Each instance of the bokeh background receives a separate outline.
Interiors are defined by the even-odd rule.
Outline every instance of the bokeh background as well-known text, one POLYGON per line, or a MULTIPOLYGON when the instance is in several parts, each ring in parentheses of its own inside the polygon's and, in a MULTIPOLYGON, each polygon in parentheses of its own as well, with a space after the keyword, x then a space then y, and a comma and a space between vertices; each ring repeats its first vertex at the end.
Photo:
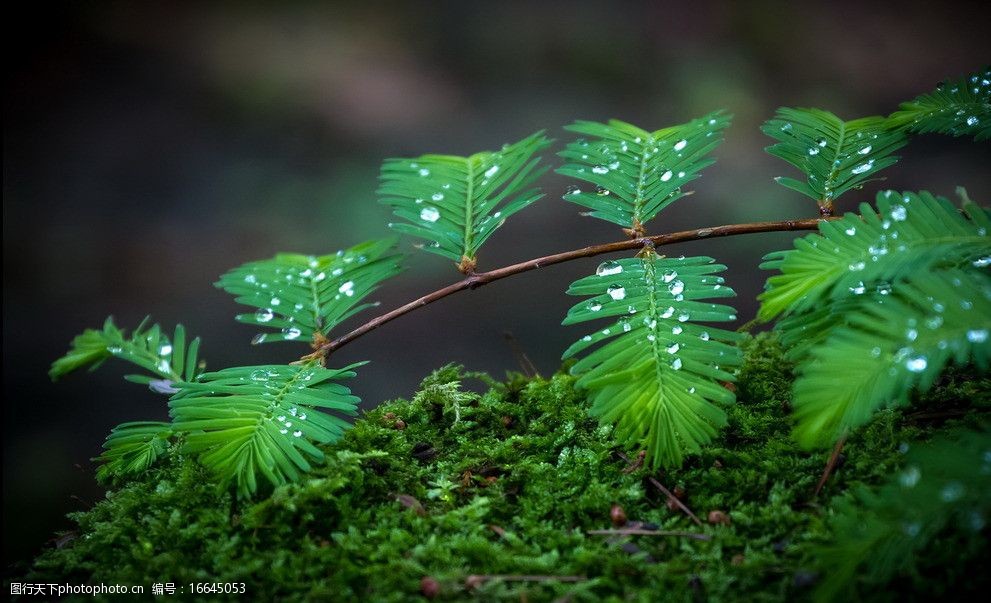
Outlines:
MULTIPOLYGON (((8 15, 4 107, 3 536, 6 561, 25 560, 68 523, 63 513, 87 507, 103 496, 91 463, 110 427, 122 421, 166 418, 165 398, 120 380, 124 367, 110 363, 100 372, 49 383, 45 371, 75 334, 113 314, 121 326, 132 326, 148 313, 167 326, 179 321, 204 338, 202 351, 211 366, 290 361, 304 350, 291 344, 247 345, 255 330, 232 321, 238 307, 211 283, 228 268, 284 250, 320 254, 385 234, 389 210, 375 201, 376 176, 381 158, 433 152, 464 154, 497 147, 545 127, 560 145, 570 136, 559 128, 576 119, 621 118, 654 130, 722 107, 736 115, 715 164, 693 186, 697 193, 680 201, 653 224, 653 232, 732 222, 813 216, 814 205, 771 181, 790 169, 761 150, 768 144, 757 128, 780 105, 825 107, 846 118, 885 113, 944 78, 977 69, 991 60, 986 18, 977 3, 695 2, 682 4, 652 2, 237 3, 75 3, 21 5, 19 16, 8 15)), ((450 298, 405 317, 341 350, 333 364, 372 359, 352 385, 368 404, 410 394, 427 372, 451 360, 498 376, 519 368, 502 332, 510 330, 542 373, 555 372, 561 352, 581 331, 558 326, 572 300, 563 294, 569 282, 595 269, 595 259, 533 272, 450 298)), ((568 183, 552 173, 541 182, 548 196, 499 230, 481 253, 481 269, 622 236, 611 225, 578 216, 577 208, 559 199, 568 183)), ((880 188, 927 189, 950 196, 962 184, 977 201, 991 199, 988 147, 963 140, 926 136, 905 149, 886 181, 845 196, 840 209, 850 209, 880 188)), ((756 267, 763 253, 789 245, 792 234, 770 234, 684 244, 668 253, 709 254, 728 264, 742 321, 751 318, 765 277, 756 267)), ((387 309, 457 279, 446 260, 414 252, 407 241, 409 271, 377 294, 387 309)))

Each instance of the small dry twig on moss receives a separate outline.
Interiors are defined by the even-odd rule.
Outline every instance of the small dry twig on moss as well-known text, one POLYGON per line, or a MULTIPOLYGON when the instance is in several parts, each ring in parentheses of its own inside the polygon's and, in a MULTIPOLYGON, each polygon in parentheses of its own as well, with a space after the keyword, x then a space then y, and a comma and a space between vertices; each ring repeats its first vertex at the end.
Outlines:
POLYGON ((846 434, 837 441, 837 442, 832 452, 822 475, 817 485, 814 493, 814 497, 817 497, 835 468, 846 440, 846 434))
POLYGON ((699 540, 711 540, 711 536, 706 534, 680 531, 670 531, 652 530, 640 528, 621 528, 617 529, 610 529, 590 530, 585 533, 589 535, 606 535, 610 536, 625 535, 663 536, 684 537, 699 540))

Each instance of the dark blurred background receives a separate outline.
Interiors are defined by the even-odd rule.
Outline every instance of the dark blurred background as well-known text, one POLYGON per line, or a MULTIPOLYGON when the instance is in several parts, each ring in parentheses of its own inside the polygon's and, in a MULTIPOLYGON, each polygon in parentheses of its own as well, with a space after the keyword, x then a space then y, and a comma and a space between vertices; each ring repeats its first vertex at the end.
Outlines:
MULTIPOLYGON (((990 62, 987 21, 976 3, 695 2, 685 6, 660 2, 452 2, 375 5, 371 3, 110 3, 32 4, 7 17, 4 113, 3 502, 4 555, 8 561, 25 560, 68 523, 63 513, 88 507, 103 496, 91 463, 110 427, 122 421, 166 418, 166 399, 120 379, 125 367, 111 363, 99 372, 49 383, 45 371, 75 334, 111 315, 129 328, 148 313, 168 327, 179 321, 204 338, 203 353, 212 367, 291 360, 305 350, 292 344, 247 345, 255 330, 232 321, 238 307, 211 283, 229 267, 286 250, 320 255, 385 233, 389 212, 374 196, 380 159, 431 152, 464 154, 497 147, 544 127, 562 144, 570 136, 559 128, 576 119, 620 118, 654 130, 722 107, 736 115, 715 164, 693 185, 697 193, 680 201, 652 225, 653 232, 732 222, 813 216, 814 204, 771 181, 791 169, 762 151, 768 143, 757 128, 780 105, 825 107, 847 119, 890 112, 903 100, 990 62)), ((361 339, 334 356, 332 364, 372 359, 352 385, 368 405, 410 394, 427 372, 451 360, 499 376, 519 366, 501 333, 511 330, 542 373, 555 372, 561 352, 582 330, 558 325, 573 300, 562 294, 571 281, 594 270, 597 259, 530 273, 434 304, 361 339)), ((542 182, 548 197, 510 221, 482 250, 481 270, 565 249, 623 238, 613 226, 578 216, 578 208, 560 200, 566 180, 550 174, 542 182)), ((926 136, 907 147, 886 181, 842 198, 841 209, 850 209, 882 187, 931 190, 948 196, 961 184, 979 201, 991 199, 988 148, 965 140, 926 136)), ((765 276, 755 268, 764 253, 789 245, 791 234, 770 234, 684 244, 667 252, 713 255, 728 265, 742 322, 752 317, 765 276)), ((377 296, 388 309, 458 278, 452 265, 439 257, 411 253, 408 273, 383 287, 377 296)))

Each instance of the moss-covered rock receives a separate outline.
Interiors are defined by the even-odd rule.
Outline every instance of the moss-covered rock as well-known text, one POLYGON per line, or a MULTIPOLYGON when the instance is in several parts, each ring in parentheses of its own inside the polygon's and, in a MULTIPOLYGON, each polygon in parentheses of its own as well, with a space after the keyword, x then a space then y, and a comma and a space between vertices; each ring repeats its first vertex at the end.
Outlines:
MULTIPOLYGON (((238 501, 211 485, 210 476, 176 451, 142 478, 117 486, 93 509, 73 515, 79 528, 36 561, 27 582, 150 584, 172 582, 180 586, 203 582, 244 582, 248 598, 263 600, 324 600, 403 601, 436 594, 436 599, 527 600, 778 600, 808 597, 820 576, 813 551, 828 538, 833 499, 856 486, 881 484, 892 476, 902 460, 901 448, 949 425, 975 425, 988 403, 989 382, 954 373, 908 411, 887 410, 848 439, 837 467, 819 495, 813 495, 831 451, 802 451, 789 437, 790 370, 775 339, 761 336, 747 344, 746 360, 736 385, 739 400, 718 440, 679 469, 651 475, 637 464, 636 451, 618 450, 607 429, 588 417, 584 398, 564 373, 545 380, 511 376, 505 384, 449 366, 430 375, 410 401, 387 402, 364 416, 340 443, 327 449, 328 461, 300 484, 283 487, 253 501, 238 501), (624 535, 588 533, 624 524, 629 527, 680 535, 624 535), (699 519, 698 523, 670 500, 657 485, 672 490, 699 519), (485 393, 465 391, 477 383, 485 393)), ((927 582, 899 581, 861 591, 889 599, 919 587, 939 593, 964 565, 959 558, 953 567, 927 567, 927 582)), ((986 554, 986 546, 967 551, 970 559, 986 554)))

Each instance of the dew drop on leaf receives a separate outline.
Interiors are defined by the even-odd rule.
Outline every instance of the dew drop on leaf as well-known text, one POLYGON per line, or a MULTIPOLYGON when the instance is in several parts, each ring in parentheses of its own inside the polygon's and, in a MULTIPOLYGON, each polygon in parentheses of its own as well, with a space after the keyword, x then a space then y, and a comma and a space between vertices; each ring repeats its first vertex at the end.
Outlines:
POLYGON ((674 151, 679 151, 683 150, 686 146, 687 144, 687 140, 683 139, 679 141, 673 146, 674 151))
POLYGON ((607 292, 612 299, 618 301, 624 299, 626 296, 626 291, 624 286, 618 285, 612 285, 607 288, 607 292))
POLYGON ((596 274, 599 276, 606 276, 618 274, 623 271, 622 265, 615 261, 607 261, 600 264, 596 270, 596 274))
POLYGON ((420 215, 420 219, 424 221, 433 223, 439 219, 440 215, 439 211, 433 207, 426 207, 421 210, 420 215))

